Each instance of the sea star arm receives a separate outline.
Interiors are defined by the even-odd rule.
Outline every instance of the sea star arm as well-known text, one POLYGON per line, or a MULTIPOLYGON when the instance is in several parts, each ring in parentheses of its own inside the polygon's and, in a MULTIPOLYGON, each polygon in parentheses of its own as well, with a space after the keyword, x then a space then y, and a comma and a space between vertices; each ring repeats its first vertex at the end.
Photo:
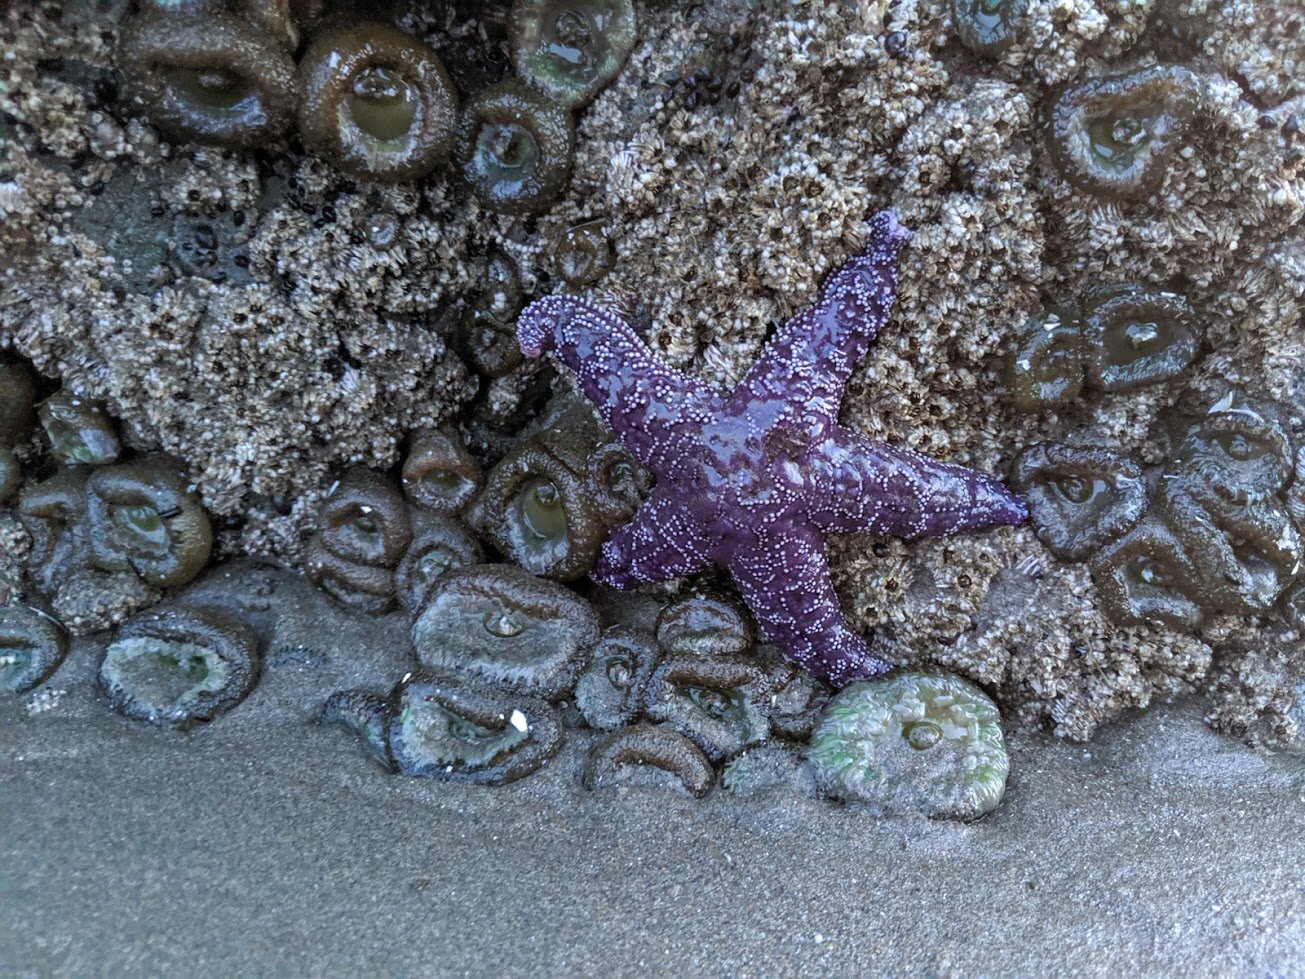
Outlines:
POLYGON ((890 665, 871 653, 863 639, 847 627, 830 577, 823 537, 814 529, 798 527, 778 538, 768 536, 738 549, 727 563, 734 581, 768 637, 784 651, 787 657, 817 676, 838 686, 884 673, 890 665))
POLYGON ((574 371, 581 390, 632 454, 661 479, 673 478, 692 452, 697 433, 719 409, 719 399, 713 390, 658 362, 628 324, 606 309, 573 296, 549 296, 531 303, 519 316, 517 330, 518 344, 525 355, 533 358, 549 351, 574 371))
POLYGON ((903 537, 940 536, 998 526, 1019 524, 1028 517, 1024 503, 1000 482, 973 469, 934 460, 914 452, 869 439, 837 427, 807 457, 808 484, 813 487, 808 496, 808 517, 821 531, 903 537))
POLYGON ((911 237, 890 212, 881 212, 872 219, 868 243, 862 253, 849 260, 826 281, 814 306, 790 319, 767 344, 757 362, 748 372, 734 397, 750 404, 755 414, 757 403, 769 403, 830 425, 835 425, 846 381, 876 335, 886 322, 897 287, 897 255, 911 237))
POLYGON ((630 521, 612 533, 602 547, 600 558, 590 576, 597 582, 619 588, 670 580, 703 570, 711 563, 708 539, 702 534, 686 506, 655 490, 630 521))

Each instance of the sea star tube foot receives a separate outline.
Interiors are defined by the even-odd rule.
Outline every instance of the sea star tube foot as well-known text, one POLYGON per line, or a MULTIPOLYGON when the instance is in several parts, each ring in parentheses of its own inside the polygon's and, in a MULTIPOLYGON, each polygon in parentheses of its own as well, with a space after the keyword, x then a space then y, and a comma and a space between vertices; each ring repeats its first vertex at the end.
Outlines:
POLYGON ((714 564, 725 565, 765 633, 792 660, 837 686, 878 675, 888 668, 845 623, 829 574, 824 535, 831 532, 915 537, 937 536, 1023 522, 1028 514, 1023 503, 998 482, 980 473, 866 439, 839 426, 838 414, 846 381, 889 315, 897 284, 896 258, 911 236, 888 212, 873 217, 866 248, 829 277, 813 306, 790 320, 775 335, 737 389, 728 396, 661 364, 626 323, 609 311, 574 296, 551 296, 532 303, 518 319, 518 343, 528 358, 548 353, 574 371, 578 386, 634 457, 657 477, 657 487, 630 522, 609 536, 591 577, 620 589, 680 577, 714 564))

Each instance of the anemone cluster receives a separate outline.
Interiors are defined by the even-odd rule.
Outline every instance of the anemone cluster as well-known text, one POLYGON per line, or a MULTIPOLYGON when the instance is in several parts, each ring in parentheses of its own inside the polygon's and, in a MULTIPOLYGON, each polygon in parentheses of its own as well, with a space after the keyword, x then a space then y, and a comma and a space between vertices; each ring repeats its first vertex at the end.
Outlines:
POLYGON ((454 158, 465 183, 485 208, 495 213, 528 214, 546 210, 567 186, 574 154, 574 114, 617 76, 638 35, 632 0, 517 0, 508 15, 511 52, 517 75, 479 90, 460 107, 457 87, 439 56, 427 43, 389 23, 340 19, 320 9, 268 0, 199 0, 187 3, 147 2, 125 23, 118 44, 117 65, 125 80, 123 98, 172 139, 243 149, 283 142, 293 125, 304 147, 356 178, 391 183, 418 180, 454 158))
POLYGON ((1003 381, 1009 398, 1018 408, 1028 411, 1072 405, 1088 390, 1118 393, 1180 378, 1199 356, 1201 339, 1194 311, 1185 297, 1175 292, 1138 285, 1112 285, 1093 288, 1076 303, 1059 304, 1030 319, 1021 329, 1003 367, 1003 381))
POLYGON ((1148 469, 1101 448, 1042 443, 1027 448, 1018 461, 1013 482, 1025 493, 1038 537, 1057 557, 1088 562, 1106 612, 1120 625, 1153 625, 1172 630, 1193 630, 1214 615, 1258 616, 1270 610, 1301 571, 1305 553, 1297 524, 1288 507, 1288 494, 1296 473, 1297 449, 1283 407, 1226 385, 1211 392, 1192 391, 1159 420, 1154 439, 1164 447, 1164 461, 1148 469))
MULTIPOLYGON (((711 591, 691 591, 662 606, 651 629, 607 624, 587 601, 567 588, 508 564, 474 564, 437 575, 410 622, 415 667, 386 694, 366 689, 340 690, 327 698, 321 720, 353 731, 377 760, 400 775, 497 785, 534 773, 559 751, 569 719, 602 734, 593 744, 580 780, 592 790, 621 786, 655 787, 702 797, 720 781, 730 793, 749 794, 778 787, 860 804, 870 794, 848 790, 837 778, 862 786, 877 780, 884 791, 920 804, 888 807, 897 812, 972 820, 994 807, 1004 785, 1005 757, 996 710, 983 694, 956 678, 928 677, 874 685, 879 711, 937 730, 943 747, 929 754, 927 786, 915 755, 895 757, 889 744, 873 751, 865 741, 832 747, 839 724, 864 725, 866 708, 842 695, 831 702, 831 688, 784 659, 774 647, 756 646, 756 627, 736 601, 711 591)), ((918 735, 917 753, 935 747, 918 735)))
POLYGON ((181 464, 168 457, 150 454, 127 457, 115 425, 102 406, 62 387, 37 400, 45 384, 21 361, 0 366, 0 396, 4 409, 4 491, 0 502, 9 501, 28 539, 23 589, 60 628, 79 634, 101 630, 156 602, 167 591, 189 583, 208 562, 213 544, 209 517, 189 485, 181 464), (28 457, 28 473, 22 473, 13 448, 18 447, 28 457), (29 432, 33 417, 39 420, 40 436, 31 439, 29 432))

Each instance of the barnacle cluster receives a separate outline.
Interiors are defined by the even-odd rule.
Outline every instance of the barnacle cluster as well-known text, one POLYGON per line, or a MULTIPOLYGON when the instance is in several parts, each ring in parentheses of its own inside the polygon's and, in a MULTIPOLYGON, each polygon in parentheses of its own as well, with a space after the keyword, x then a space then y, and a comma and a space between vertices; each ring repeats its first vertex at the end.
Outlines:
POLYGON ((1037 443, 1024 452, 1015 470, 1015 484, 1026 493, 1037 534, 1050 551, 1067 560, 1088 560, 1104 606, 1113 621, 1125 625, 1149 624, 1190 631, 1214 614, 1257 615, 1268 611, 1299 573, 1305 554, 1298 529, 1282 496, 1292 479, 1295 454, 1291 433, 1279 406, 1224 385, 1211 392, 1191 392, 1161 420, 1159 435, 1168 452, 1163 463, 1144 472, 1136 463, 1099 448, 1037 443))

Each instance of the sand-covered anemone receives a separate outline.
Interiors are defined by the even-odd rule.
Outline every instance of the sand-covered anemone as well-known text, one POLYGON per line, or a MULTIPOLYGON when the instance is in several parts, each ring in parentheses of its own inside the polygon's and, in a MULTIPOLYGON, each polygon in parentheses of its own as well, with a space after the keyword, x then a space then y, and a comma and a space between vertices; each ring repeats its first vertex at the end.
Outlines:
POLYGON ((972 51, 990 58, 1000 58, 1015 41, 1027 14, 1028 0, 952 0, 951 11, 953 29, 961 43, 972 51))
POLYGON ((419 610, 436 580, 446 573, 464 567, 480 563, 484 557, 483 549, 473 535, 457 518, 440 514, 423 514, 415 521, 417 525, 413 540, 395 572, 395 583, 399 599, 405 609, 414 614, 419 610))
POLYGON ((51 676, 65 657, 68 646, 66 633, 54 619, 38 610, 24 605, 0 605, 0 688, 12 694, 23 694, 38 686, 51 676))
POLYGON ((715 781, 715 772, 711 763, 699 747, 683 735, 669 729, 646 724, 640 724, 614 731, 596 745, 583 775, 583 784, 591 790, 624 785, 659 787, 671 786, 699 798, 708 794, 715 781))
POLYGON ((227 12, 195 10, 182 6, 170 11, 145 11, 129 20, 121 33, 117 59, 127 97, 140 112, 171 138, 235 147, 261 146, 280 138, 292 122, 299 96, 294 64, 284 45, 248 21, 227 12))
POLYGON ((388 704, 386 734, 389 757, 395 770, 404 775, 493 786, 514 781, 539 769, 558 751, 562 742, 562 730, 549 704, 534 698, 481 687, 450 671, 416 670, 395 687, 388 704))
POLYGON ((572 168, 575 140, 574 122, 568 110, 511 78, 480 92, 465 105, 459 126, 457 155, 465 178, 482 205, 491 211, 508 214, 532 214, 547 209, 566 187, 572 168))
POLYGON ((247 627, 224 612, 206 608, 182 606, 144 614, 126 623, 108 646, 98 675, 112 708, 125 716, 163 727, 184 728, 216 718, 238 704, 256 684, 260 667, 259 650, 255 636, 247 627))
POLYGON ((766 645, 758 650, 758 655, 767 670, 770 690, 765 709, 773 734, 777 737, 795 741, 806 741, 814 729, 831 695, 830 687, 784 657, 778 649, 766 645))
POLYGON ((1173 156, 1195 112, 1200 85, 1198 78, 1184 66, 1153 66, 1128 73, 1084 80, 1063 90, 1052 107, 1049 139, 1053 157, 1063 174, 1078 187, 1099 196, 1129 200, 1146 198, 1160 186, 1173 156))
POLYGON ((612 626, 606 630, 592 652, 588 666, 578 679, 574 692, 575 702, 587 725, 600 730, 613 730, 633 721, 640 714, 644 689, 661 659, 662 651, 652 635, 619 626, 612 626))
POLYGON ((675 655, 694 655, 711 657, 740 655, 750 650, 755 642, 755 631, 750 617, 738 602, 712 592, 696 591, 680 597, 663 607, 656 621, 655 631, 658 641, 668 653, 675 655))
POLYGON ((616 77, 637 40, 637 24, 633 0, 514 0, 509 17, 513 61, 518 74, 525 82, 565 107, 572 108, 585 104, 616 77))
POLYGON ((1088 381, 1095 387, 1108 392, 1122 392, 1176 378, 1195 360, 1200 350, 1200 337, 1195 324, 1195 312, 1185 297, 1172 291, 1137 285, 1117 285, 1096 289, 1084 299, 1083 336, 1088 381))
POLYGON ((469 521, 507 555, 531 573, 568 581, 580 578, 594 566, 605 536, 618 524, 632 516, 646 487, 642 471, 618 443, 613 443, 586 408, 573 408, 551 425, 515 445, 488 474, 483 490, 468 513, 469 521))
POLYGON ((643 708, 648 717, 685 735, 715 761, 731 758, 745 748, 765 740, 771 731, 766 708, 772 689, 769 674, 755 663, 743 657, 711 658, 683 654, 665 657, 645 686, 643 708))
POLYGON ((362 467, 353 467, 339 479, 323 502, 319 514, 319 531, 305 547, 305 568, 310 579, 342 604, 370 614, 380 614, 392 605, 395 594, 394 572, 412 541, 412 526, 406 502, 401 492, 380 474, 362 467))
POLYGON ((325 702, 320 719, 322 723, 341 727, 357 736, 375 758, 388 767, 389 763, 387 730, 389 701, 386 697, 364 689, 350 689, 334 692, 325 702))
POLYGON ((401 478, 404 492, 415 505, 428 510, 449 514, 459 512, 469 503, 479 489, 482 477, 479 461, 468 450, 455 432, 445 429, 430 429, 413 433, 403 465, 401 478))
POLYGON ((418 660, 427 667, 452 668, 511 692, 557 700, 569 694, 599 636, 599 620, 589 603, 566 588, 538 578, 510 565, 479 565, 448 572, 437 579, 427 593, 425 604, 412 627, 412 639, 418 660))
POLYGON ((973 820, 995 810, 1004 792, 1009 765, 997 707, 980 689, 955 675, 910 673, 878 681, 854 683, 831 700, 807 750, 821 792, 831 798, 864 805, 888 814, 918 814, 936 818, 973 820))
POLYGON ((730 795, 738 797, 758 797, 786 792, 813 799, 818 794, 813 768, 796 746, 779 743, 767 743, 747 750, 723 766, 720 779, 721 788, 730 795))
POLYGON ((1172 446, 1167 471, 1186 477, 1197 487, 1206 488, 1235 503, 1263 500, 1283 490, 1293 476, 1294 460, 1289 428, 1276 406, 1229 387, 1221 387, 1214 395, 1201 399, 1192 399, 1168 418, 1166 426, 1172 446))
POLYGON ((298 123, 304 143, 346 171, 360 177, 388 181, 413 180, 430 172, 449 155, 454 143, 458 102, 453 84, 436 54, 418 39, 389 26, 367 22, 336 27, 313 38, 298 67, 303 96, 298 123))
POLYGON ((38 413, 41 425, 48 437, 53 455, 64 464, 102 465, 116 461, 122 450, 115 424, 102 404, 65 389, 62 389, 40 404, 38 413))
POLYGON ((93 564, 105 571, 131 571, 153 587, 181 586, 195 577, 208 561, 212 548, 213 538, 209 517, 178 465, 165 457, 145 457, 132 462, 98 469, 87 482, 88 533, 93 564))
POLYGON ((1002 380, 1008 397, 1020 409, 1030 411, 1069 404, 1078 398, 1083 388, 1086 362, 1080 322, 1075 311, 1065 307, 1053 307, 1026 321, 1019 333, 1003 365, 1002 380))
POLYGON ((1146 485, 1139 465, 1098 447, 1074 447, 1050 443, 1036 443, 1019 457, 1011 483, 1025 498, 1039 540, 1057 556, 1070 560, 1083 560, 1102 547, 1120 537, 1140 520, 1147 506, 1146 485))

